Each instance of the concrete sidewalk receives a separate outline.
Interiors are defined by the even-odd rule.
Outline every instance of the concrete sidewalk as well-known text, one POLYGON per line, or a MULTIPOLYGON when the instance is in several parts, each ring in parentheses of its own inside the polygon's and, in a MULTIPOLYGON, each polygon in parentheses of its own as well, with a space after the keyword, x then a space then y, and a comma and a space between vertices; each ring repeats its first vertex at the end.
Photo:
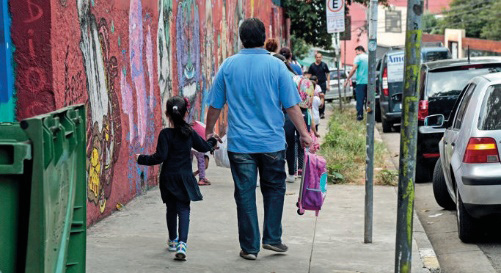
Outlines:
MULTIPOLYGON (((236 208, 233 196, 233 183, 229 169, 216 167, 212 159, 211 164, 206 176, 213 182, 211 186, 202 187, 204 201, 192 203, 190 230, 188 244, 188 257, 186 262, 173 261, 173 254, 168 252, 166 247, 167 233, 165 219, 165 207, 161 200, 158 187, 153 189, 129 203, 122 211, 117 212, 90 228, 88 232, 87 253, 87 272, 309 272, 309 265, 315 222, 314 212, 308 212, 302 216, 296 215, 299 181, 287 185, 283 222, 284 235, 283 240, 289 247, 287 254, 279 254, 266 250, 261 250, 257 261, 248 261, 239 257, 236 208)), ((373 244, 364 244, 364 186, 352 186, 330 185, 324 207, 318 218, 316 236, 311 264, 311 272, 377 272, 388 273, 394 271, 396 211, 397 201, 396 189, 392 187, 374 187, 374 223, 373 244)), ((423 267, 416 242, 413 242, 413 272, 430 272, 423 267)), ((259 219, 262 224, 262 196, 257 188, 259 219)))

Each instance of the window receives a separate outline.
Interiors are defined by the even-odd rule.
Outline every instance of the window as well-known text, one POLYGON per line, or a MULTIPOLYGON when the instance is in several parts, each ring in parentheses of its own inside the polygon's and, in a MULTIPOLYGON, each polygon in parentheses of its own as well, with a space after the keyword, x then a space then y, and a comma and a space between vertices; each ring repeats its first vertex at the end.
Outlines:
POLYGON ((394 33, 401 33, 402 31, 402 20, 401 11, 399 10, 389 11, 391 10, 386 10, 385 13, 385 32, 394 33))
POLYGON ((490 86, 486 93, 483 104, 482 103, 482 108, 480 112, 478 130, 501 130, 501 85, 490 86))
POLYGON ((453 128, 457 130, 459 130, 460 129, 463 122, 466 111, 470 101, 473 94, 473 92, 476 86, 475 84, 471 84, 468 88, 468 89, 461 102, 457 111, 455 119, 453 128))

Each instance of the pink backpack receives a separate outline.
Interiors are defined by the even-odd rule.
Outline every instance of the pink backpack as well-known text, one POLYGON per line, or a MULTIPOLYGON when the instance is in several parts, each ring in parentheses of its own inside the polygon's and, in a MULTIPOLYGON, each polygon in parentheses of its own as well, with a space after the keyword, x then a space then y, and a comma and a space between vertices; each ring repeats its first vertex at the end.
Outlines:
POLYGON ((323 204, 326 195, 327 187, 327 175, 326 160, 321 156, 305 151, 304 160, 304 165, 302 178, 300 188, 300 193, 297 205, 298 207, 298 214, 303 215, 306 209, 315 211, 317 216, 323 204))

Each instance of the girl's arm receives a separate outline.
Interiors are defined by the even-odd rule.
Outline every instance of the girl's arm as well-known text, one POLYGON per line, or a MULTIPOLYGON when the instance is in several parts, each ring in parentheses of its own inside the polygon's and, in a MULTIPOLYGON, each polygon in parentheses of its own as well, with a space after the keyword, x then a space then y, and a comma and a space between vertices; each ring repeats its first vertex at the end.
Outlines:
POLYGON ((137 155, 137 160, 138 164, 143 165, 149 165, 147 166, 156 165, 162 163, 167 159, 168 151, 168 139, 167 132, 163 130, 160 134, 158 138, 157 148, 155 153, 151 155, 137 155))
POLYGON ((205 153, 209 151, 213 151, 217 145, 217 142, 219 137, 215 138, 216 137, 211 137, 206 141, 194 131, 192 133, 192 147, 199 152, 205 153))

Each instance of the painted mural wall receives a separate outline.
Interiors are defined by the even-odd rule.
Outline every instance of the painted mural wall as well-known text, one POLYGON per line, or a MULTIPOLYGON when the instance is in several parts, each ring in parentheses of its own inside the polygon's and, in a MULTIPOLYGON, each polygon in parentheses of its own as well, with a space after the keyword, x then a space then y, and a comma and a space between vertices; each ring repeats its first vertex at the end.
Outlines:
MULTIPOLYGON (((152 153, 156 146, 156 138, 160 130, 166 125, 165 102, 169 97, 179 94, 189 97, 192 107, 188 116, 193 120, 204 120, 206 111, 206 98, 214 76, 223 60, 239 50, 238 27, 242 20, 248 17, 258 17, 266 24, 268 37, 277 37, 285 45, 288 37, 283 11, 275 0, 52 0, 9 0, 9 7, 12 19, 11 34, 14 46, 16 106, 15 114, 18 120, 51 111, 72 104, 85 103, 88 110, 87 180, 88 190, 88 225, 111 213, 119 203, 126 203, 149 187, 157 184, 158 167, 146 167, 137 165, 132 158, 135 153, 152 153)), ((225 123, 224 117, 218 126, 219 133, 224 133, 225 123)))

